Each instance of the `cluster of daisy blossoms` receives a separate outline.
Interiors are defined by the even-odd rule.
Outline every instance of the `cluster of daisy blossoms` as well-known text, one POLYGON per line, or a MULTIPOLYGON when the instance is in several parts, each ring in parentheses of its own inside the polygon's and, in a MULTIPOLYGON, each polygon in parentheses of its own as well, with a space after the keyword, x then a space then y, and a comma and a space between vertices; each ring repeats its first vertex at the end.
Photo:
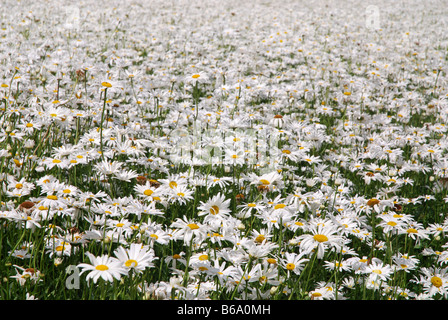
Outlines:
POLYGON ((235 1, 84 1, 76 4, 66 1, 7 1, 2 1, 0 67, 0 247, 2 283, 0 294, 1 299, 93 299, 100 298, 143 299, 434 299, 448 298, 448 244, 445 233, 448 229, 448 168, 446 126, 448 115, 446 7, 436 0, 422 2, 376 1, 373 7, 356 0, 341 7, 330 1, 305 2, 235 1))

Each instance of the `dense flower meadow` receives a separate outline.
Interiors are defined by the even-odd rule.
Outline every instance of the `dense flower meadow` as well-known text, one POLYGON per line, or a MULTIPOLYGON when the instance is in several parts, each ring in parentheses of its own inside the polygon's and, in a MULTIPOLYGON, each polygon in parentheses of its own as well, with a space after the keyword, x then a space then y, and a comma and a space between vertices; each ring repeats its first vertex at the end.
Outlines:
POLYGON ((3 0, 0 7, 0 254, 0 299, 49 299, 304 300, 446 299, 448 295, 448 159, 447 155, 448 89, 448 6, 442 1, 288 1, 111 0, 57 1, 3 0))

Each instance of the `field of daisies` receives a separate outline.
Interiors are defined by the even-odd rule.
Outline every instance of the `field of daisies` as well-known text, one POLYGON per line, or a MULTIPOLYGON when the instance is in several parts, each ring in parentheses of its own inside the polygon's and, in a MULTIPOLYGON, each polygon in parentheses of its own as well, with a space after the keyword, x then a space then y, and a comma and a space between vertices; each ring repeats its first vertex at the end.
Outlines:
POLYGON ((442 0, 420 1, 297 1, 139 0, 29 1, 3 0, 0 13, 0 300, 82 300, 114 299, 133 300, 361 300, 448 299, 448 159, 447 155, 448 89, 448 7, 442 0))

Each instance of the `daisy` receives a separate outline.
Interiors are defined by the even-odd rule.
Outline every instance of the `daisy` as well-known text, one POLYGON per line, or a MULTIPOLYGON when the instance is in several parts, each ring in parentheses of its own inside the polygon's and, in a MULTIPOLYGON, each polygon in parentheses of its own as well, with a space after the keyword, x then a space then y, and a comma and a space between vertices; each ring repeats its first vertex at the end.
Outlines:
POLYGON ((116 173, 115 172, 114 178, 118 180, 128 182, 132 182, 130 181, 138 176, 137 172, 131 169, 123 169, 116 173))
POLYGON ((165 262, 168 266, 171 264, 173 269, 176 269, 177 267, 177 263, 182 263, 183 265, 187 265, 187 262, 185 258, 184 259, 185 253, 186 252, 180 252, 179 254, 175 254, 166 256, 164 260, 165 262))
POLYGON ((405 224, 403 221, 396 217, 395 218, 393 214, 388 214, 384 215, 378 215, 378 217, 382 220, 378 225, 378 227, 381 227, 385 233, 396 234, 400 231, 402 231, 405 226, 405 224))
POLYGON ((251 231, 252 238, 255 242, 260 244, 266 241, 267 241, 273 237, 272 230, 273 229, 265 228, 259 231, 255 229, 251 231))
POLYGON ((297 275, 300 274, 304 267, 304 263, 310 260, 302 257, 305 256, 301 253, 299 254, 292 252, 285 252, 284 257, 279 258, 280 265, 285 269, 287 270, 289 276, 290 272, 291 272, 297 275))
POLYGON ((240 219, 245 219, 251 217, 252 214, 261 212, 267 207, 261 202, 247 202, 249 203, 238 205, 237 208, 238 210, 236 214, 236 217, 240 219))
POLYGON ((17 129, 12 130, 8 130, 11 128, 6 128, 6 131, 3 127, 0 131, 0 142, 1 142, 8 139, 8 138, 12 140, 13 141, 18 140, 22 140, 25 135, 26 134, 22 132, 17 130, 17 129))
POLYGON ((306 154, 302 156, 301 160, 304 161, 305 161, 310 164, 318 164, 322 162, 322 161, 319 156, 306 155, 306 154))
POLYGON ((13 265, 16 269, 16 275, 10 277, 16 280, 21 286, 25 285, 28 280, 34 283, 40 282, 43 281, 41 276, 41 272, 39 270, 32 268, 24 268, 17 265, 13 265))
POLYGON ((57 195, 63 197, 77 197, 79 190, 78 188, 72 185, 68 185, 62 184, 57 192, 57 195))
POLYGON ((266 262, 262 264, 262 266, 259 279, 259 283, 262 285, 268 284, 274 286, 278 286, 282 281, 278 274, 278 268, 267 262, 266 262))
POLYGON ((38 207, 50 208, 54 209, 59 208, 66 208, 67 206, 67 202, 63 197, 59 196, 56 194, 52 194, 50 193, 45 196, 38 201, 38 207))
POLYGON ((27 182, 25 178, 21 178, 21 179, 17 181, 13 176, 8 176, 7 180, 7 184, 8 183, 6 192, 9 197, 20 197, 28 195, 32 192, 31 191, 35 189, 35 184, 30 182, 27 182))
POLYGON ((261 265, 259 264, 255 264, 250 270, 246 270, 248 269, 241 266, 236 266, 229 278, 230 285, 237 285, 239 290, 243 290, 248 284, 254 282, 259 281, 259 280, 261 273, 261 265))
POLYGON ((447 269, 441 269, 433 267, 429 268, 423 267, 419 270, 420 275, 419 279, 417 276, 409 281, 414 282, 423 286, 423 293, 431 297, 436 296, 434 295, 439 294, 446 299, 448 296, 448 282, 447 269))
POLYGON ((226 200, 225 196, 220 193, 214 196, 205 203, 201 201, 198 210, 199 210, 198 215, 201 216, 205 216, 204 223, 212 222, 211 223, 217 222, 220 224, 222 220, 226 218, 230 214, 231 210, 229 208, 230 203, 230 199, 226 200))
POLYGON ((57 240, 50 239, 52 240, 48 241, 46 254, 47 253, 51 258, 54 254, 55 255, 59 257, 64 256, 70 256, 74 251, 72 253, 72 245, 68 242, 67 242, 63 239, 55 239, 57 240))
POLYGON ((259 214, 258 216, 263 223, 267 225, 269 229, 280 229, 284 227, 282 226, 287 226, 291 220, 293 216, 294 215, 290 212, 286 210, 282 210, 278 209, 280 210, 274 210, 270 212, 264 212, 259 214))
POLYGON ((185 185, 181 185, 176 187, 170 190, 170 191, 167 195, 169 199, 167 200, 174 203, 177 202, 180 204, 185 204, 190 200, 194 198, 193 195, 193 191, 189 189, 185 185))
POLYGON ((169 233, 161 229, 151 230, 152 229, 148 229, 144 231, 146 236, 147 236, 151 243, 149 244, 151 245, 155 242, 164 245, 168 244, 172 237, 169 233))
POLYGON ((86 278, 86 282, 91 278, 95 284, 100 277, 106 281, 111 282, 115 279, 120 280, 122 275, 127 275, 128 271, 123 265, 123 262, 116 258, 105 255, 99 256, 95 256, 89 252, 86 252, 91 264, 83 263, 76 266, 82 269, 81 274, 87 271, 89 272, 86 278))
POLYGON ((385 264, 381 261, 372 261, 370 264, 366 265, 363 271, 364 274, 368 274, 369 280, 367 281, 376 281, 380 280, 382 281, 386 281, 390 278, 394 271, 394 268, 387 264, 385 264))
POLYGON ((298 237, 298 239, 300 242, 300 248, 304 250, 308 254, 316 250, 317 248, 317 258, 322 259, 326 249, 333 249, 339 251, 342 247, 345 242, 344 238, 338 235, 338 230, 332 225, 330 224, 326 226, 319 225, 315 226, 310 226, 309 231, 313 234, 305 234, 298 237))
POLYGON ((417 244, 421 239, 429 239, 428 231, 427 230, 423 228, 422 224, 413 222, 411 222, 404 226, 402 230, 399 230, 398 234, 404 234, 411 238, 411 239, 416 240, 417 244))
MULTIPOLYGON (((306 230, 307 228, 307 221, 304 219, 297 219, 297 218, 288 222, 286 225, 287 228, 295 233, 298 229, 302 230, 306 230)), ((297 242, 298 244, 298 241, 297 242)))
POLYGON ((177 218, 171 225, 172 228, 174 228, 173 235, 174 239, 184 240, 183 241, 188 244, 192 241, 195 243, 200 243, 206 238, 208 230, 206 226, 198 222, 193 220, 189 220, 185 215, 183 219, 177 218))
POLYGON ((186 83, 194 85, 198 83, 206 83, 210 80, 209 79, 208 75, 204 72, 200 71, 202 72, 193 73, 185 77, 185 81, 186 83))
POLYGON ((128 207, 128 212, 137 216, 137 219, 140 220, 141 216, 144 215, 156 215, 154 216, 162 215, 165 213, 164 212, 156 207, 157 200, 160 199, 158 196, 154 196, 151 200, 155 200, 149 203, 144 202, 143 204, 141 200, 132 200, 128 207))
POLYGON ((119 234, 122 234, 128 237, 132 235, 134 231, 132 222, 125 218, 120 218, 122 219, 118 220, 111 219, 107 221, 107 224, 110 229, 119 234))
POLYGON ((430 223, 426 229, 427 232, 434 237, 436 237, 440 235, 444 235, 448 230, 448 225, 444 224, 436 223, 432 223, 431 225, 430 223))
POLYGON ((157 179, 160 183, 161 192, 169 192, 173 189, 179 186, 184 186, 188 185, 188 183, 187 178, 178 174, 176 175, 170 175, 165 179, 157 179))
POLYGON ((279 246, 275 243, 270 242, 266 241, 261 242, 263 243, 252 242, 248 242, 243 245, 244 249, 248 254, 250 258, 260 259, 264 258, 270 254, 273 250, 278 248, 279 246))
POLYGON ((261 186, 271 191, 275 189, 275 184, 279 183, 280 180, 281 182, 282 176, 276 171, 274 171, 269 173, 258 176, 254 174, 251 174, 249 178, 251 179, 251 184, 254 184, 258 186, 261 186))
POLYGON ((325 287, 320 287, 313 290, 308 293, 311 300, 334 300, 335 298, 335 293, 333 287, 329 286, 323 286, 325 287))
POLYGON ((324 266, 327 270, 347 271, 351 270, 351 265, 347 263, 345 262, 347 261, 325 261, 324 266))
POLYGON ((72 154, 68 155, 67 160, 69 164, 68 163, 68 168, 71 168, 77 165, 82 164, 87 164, 89 159, 88 158, 86 154, 82 152, 75 152, 72 154))
POLYGON ((28 259, 32 257, 32 256, 30 253, 28 248, 24 248, 26 249, 17 249, 13 252, 11 251, 7 253, 11 255, 12 256, 21 259, 28 259))
POLYGON ((99 172, 106 176, 114 175, 120 172, 120 170, 123 164, 122 162, 102 160, 101 162, 94 165, 94 168, 99 172))
POLYGON ((132 243, 129 248, 125 248, 122 246, 118 247, 114 252, 114 254, 118 260, 122 262, 124 267, 127 269, 132 269, 137 273, 141 273, 147 268, 154 267, 153 261, 159 258, 155 257, 153 250, 140 244, 132 243))
POLYGON ((245 161, 245 155, 244 150, 240 149, 225 149, 224 163, 228 165, 244 165, 245 161))
POLYGON ((110 77, 106 77, 101 80, 100 81, 98 85, 101 91, 107 90, 108 94, 109 93, 121 92, 123 89, 124 88, 122 83, 118 81, 114 81, 109 78, 110 77))
POLYGON ((150 181, 146 181, 144 185, 142 185, 138 184, 134 186, 134 190, 137 194, 139 198, 150 200, 152 200, 156 196, 160 196, 161 193, 159 189, 153 186, 150 181))
POLYGON ((220 188, 221 189, 222 189, 226 187, 232 182, 232 178, 228 177, 221 177, 209 176, 207 179, 207 185, 211 188, 218 185, 220 188))
POLYGON ((203 266, 210 266, 212 262, 212 260, 208 252, 199 252, 194 254, 190 257, 189 264, 194 267, 203 266))
POLYGON ((393 262, 396 270, 403 270, 408 273, 409 272, 416 269, 419 262, 420 261, 413 256, 409 256, 405 254, 398 253, 392 257, 393 262))
POLYGON ((69 164, 70 163, 66 160, 68 159, 63 159, 48 157, 50 158, 44 158, 46 159, 42 160, 42 163, 46 168, 51 169, 54 167, 56 167, 62 169, 67 168, 69 164))

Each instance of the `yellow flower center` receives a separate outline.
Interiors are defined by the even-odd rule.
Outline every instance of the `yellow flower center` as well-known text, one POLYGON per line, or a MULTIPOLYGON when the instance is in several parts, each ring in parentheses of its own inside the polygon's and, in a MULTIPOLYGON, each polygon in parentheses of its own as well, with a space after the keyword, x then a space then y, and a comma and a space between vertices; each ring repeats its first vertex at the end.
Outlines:
POLYGON ((105 265, 97 265, 95 268, 96 270, 101 271, 105 271, 109 269, 109 267, 105 265))
POLYGON ((153 194, 153 191, 149 189, 145 190, 143 193, 145 194, 143 195, 150 196, 153 194))
POLYGON ((17 189, 22 189, 23 188, 23 184, 19 183, 17 183, 15 187, 17 189))
POLYGON ((110 88, 112 87, 112 84, 108 82, 102 82, 101 84, 103 87, 110 88))
POLYGON ((47 199, 54 200, 58 200, 58 197, 55 195, 49 195, 48 194, 47 199))
POLYGON ((324 242, 328 241, 328 237, 324 235, 320 234, 316 234, 315 236, 314 234, 314 238, 313 236, 314 240, 315 240, 321 243, 324 242))
POLYGON ((260 234, 260 235, 257 236, 255 240, 257 243, 261 243, 265 240, 265 236, 260 234))
POLYGON ((132 267, 136 267, 138 264, 139 263, 135 260, 132 259, 128 260, 125 262, 125 266, 130 268, 132 267))
POLYGON ((210 213, 213 215, 215 215, 219 213, 219 207, 215 205, 213 205, 210 209, 210 213))
POLYGON ((200 255, 198 259, 201 261, 205 261, 208 260, 208 255, 204 254, 202 255, 200 255))
POLYGON ((193 223, 186 225, 192 230, 199 229, 199 226, 197 224, 193 223))
POLYGON ((60 252, 64 250, 64 249, 68 247, 66 246, 70 244, 69 243, 63 242, 63 243, 55 248, 56 251, 60 252))
POLYGON ((195 74, 191 77, 195 79, 196 79, 200 77, 200 74, 195 74))
POLYGON ((289 263, 286 265, 286 269, 291 271, 295 269, 295 264, 291 263, 289 263))
POLYGON ((431 279, 431 283, 436 287, 438 288, 442 286, 443 283, 441 278, 436 276, 433 276, 431 279))
POLYGON ((275 205, 274 209, 281 209, 287 206, 284 204, 278 204, 276 205, 275 205))
POLYGON ((170 188, 172 188, 172 189, 178 186, 178 185, 175 181, 171 181, 169 184, 170 188))
POLYGON ((370 199, 367 203, 368 206, 373 207, 375 205, 379 204, 380 201, 377 199, 370 199))
POLYGON ((259 181, 264 185, 269 185, 270 183, 268 180, 262 179, 259 181))

